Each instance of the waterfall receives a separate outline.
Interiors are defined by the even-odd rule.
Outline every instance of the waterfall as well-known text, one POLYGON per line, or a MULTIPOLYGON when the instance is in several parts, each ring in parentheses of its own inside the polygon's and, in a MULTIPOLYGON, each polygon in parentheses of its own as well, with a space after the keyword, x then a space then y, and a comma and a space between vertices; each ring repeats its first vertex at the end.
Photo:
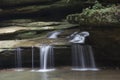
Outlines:
POLYGON ((61 30, 59 31, 55 31, 51 32, 48 34, 48 38, 52 38, 53 39, 57 38, 59 34, 61 34, 62 31, 61 30))
POLYGON ((83 31, 85 32, 77 33, 79 32, 75 32, 69 37, 73 38, 69 40, 71 41, 68 41, 72 43, 72 66, 73 66, 72 70, 79 70, 83 71, 90 70, 95 70, 93 71, 98 70, 96 67, 93 54, 92 47, 89 45, 83 45, 81 44, 85 43, 85 39, 88 35, 89 37, 89 32, 83 31))
POLYGON ((78 70, 83 71, 90 70, 94 70, 94 71, 98 70, 96 67, 93 54, 92 47, 90 45, 86 45, 76 44, 74 43, 72 46, 72 66, 73 66, 72 70, 78 70))
POLYGON ((17 48, 16 51, 16 55, 15 56, 16 60, 15 58, 16 66, 17 70, 16 68, 15 71, 23 71, 22 66, 22 58, 21 51, 22 49, 21 48, 17 48))
POLYGON ((54 59, 53 55, 54 57, 53 46, 47 45, 43 45, 41 46, 40 47, 40 70, 37 71, 41 72, 52 71, 54 70, 54 59))

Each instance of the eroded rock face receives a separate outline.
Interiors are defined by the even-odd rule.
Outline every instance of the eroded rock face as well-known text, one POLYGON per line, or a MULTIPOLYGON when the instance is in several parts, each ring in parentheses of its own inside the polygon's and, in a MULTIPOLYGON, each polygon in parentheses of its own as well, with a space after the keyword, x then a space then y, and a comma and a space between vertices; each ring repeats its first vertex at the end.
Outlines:
MULTIPOLYGON (((36 3, 34 4, 43 3, 48 3, 58 1, 59 1, 61 0, 18 0, 20 1, 16 0, 0 0, 0 6, 8 6, 21 5, 28 4, 32 4, 36 3)), ((93 2, 97 0, 62 0, 60 1, 67 2, 68 3, 72 3, 80 1, 86 2, 84 1, 93 2)), ((111 3, 119 3, 120 1, 118 0, 98 0, 98 1, 102 2, 111 3)))
POLYGON ((120 3, 120 1, 118 0, 97 0, 101 2, 112 3, 120 3))
POLYGON ((21 5, 28 4, 32 4, 37 3, 35 4, 40 3, 46 3, 44 2, 48 3, 54 1, 58 1, 56 0, 0 0, 0 6, 8 6, 21 5))
POLYGON ((32 22, 31 20, 27 19, 28 20, 24 19, 17 19, 15 20, 10 20, 4 21, 0 23, 1 28, 0 29, 0 40, 18 40, 25 39, 40 38, 45 38, 50 31, 53 32, 51 31, 58 30, 62 30, 71 28, 76 26, 78 25, 70 24, 67 22, 48 22, 34 21, 32 22))
MULTIPOLYGON (((66 0, 58 0, 52 1, 54 0, 47 0, 52 2, 49 2, 41 3, 37 2, 35 5, 33 2, 30 4, 29 5, 27 4, 22 5, 22 4, 14 6, 15 5, 11 6, 6 6, 7 4, 6 2, 5 6, 0 7, 0 21, 9 19, 24 18, 22 19, 27 18, 28 18, 32 19, 30 18, 34 19, 32 18, 39 20, 37 19, 44 21, 57 20, 55 21, 59 20, 59 21, 69 14, 72 13, 76 12, 80 12, 83 7, 83 2, 78 1, 80 2, 78 2, 76 1, 72 3, 67 3, 66 0)), ((38 0, 41 1, 42 2, 43 1, 45 0, 38 0)))
POLYGON ((113 28, 109 29, 111 28, 107 29, 109 28, 103 30, 97 29, 93 31, 91 30, 90 32, 91 36, 89 38, 89 42, 90 40, 89 44, 91 44, 93 48, 96 61, 96 62, 98 65, 99 66, 109 66, 107 67, 112 66, 116 67, 114 66, 120 66, 119 61, 120 61, 119 57, 120 57, 119 51, 120 53, 120 47, 119 49, 120 43, 120 36, 119 38, 120 34, 119 33, 120 29, 118 28, 114 29, 116 28, 113 28))

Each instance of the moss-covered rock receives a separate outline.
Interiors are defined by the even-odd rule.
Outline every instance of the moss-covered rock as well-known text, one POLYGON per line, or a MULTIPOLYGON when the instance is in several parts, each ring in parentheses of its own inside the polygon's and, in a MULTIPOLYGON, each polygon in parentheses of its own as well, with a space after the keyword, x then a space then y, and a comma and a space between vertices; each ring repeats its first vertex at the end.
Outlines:
POLYGON ((117 27, 119 23, 120 25, 120 16, 119 18, 120 14, 120 10, 118 6, 114 5, 105 7, 103 6, 98 2, 91 8, 93 9, 89 8, 84 9, 82 13, 72 14, 67 16, 67 21, 71 23, 74 23, 82 25, 90 25, 94 26, 93 25, 97 26, 108 25, 106 26, 111 25, 117 25, 117 27))

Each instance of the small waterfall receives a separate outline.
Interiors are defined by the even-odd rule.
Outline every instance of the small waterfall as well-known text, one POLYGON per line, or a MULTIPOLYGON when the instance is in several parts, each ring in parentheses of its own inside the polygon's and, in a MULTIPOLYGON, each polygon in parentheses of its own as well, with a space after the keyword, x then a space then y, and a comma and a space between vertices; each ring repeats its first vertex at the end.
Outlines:
POLYGON ((32 45, 32 70, 30 71, 35 71, 34 68, 34 47, 32 45))
POLYGON ((95 70, 93 71, 98 70, 96 67, 93 54, 92 47, 89 45, 74 44, 73 44, 72 47, 72 66, 73 66, 72 70, 79 70, 83 71, 90 70, 95 70))
POLYGON ((21 48, 17 48, 16 51, 16 55, 15 56, 16 60, 15 58, 16 66, 17 70, 16 68, 15 71, 23 71, 22 66, 22 58, 21 51, 22 49, 21 48))
POLYGON ((41 72, 52 71, 54 70, 54 59, 53 55, 54 57, 53 46, 47 45, 43 45, 41 46, 40 47, 40 70, 37 71, 41 72))
POLYGON ((48 35, 48 38, 54 39, 58 37, 59 33, 60 35, 62 31, 52 31, 54 32, 50 32, 48 35))

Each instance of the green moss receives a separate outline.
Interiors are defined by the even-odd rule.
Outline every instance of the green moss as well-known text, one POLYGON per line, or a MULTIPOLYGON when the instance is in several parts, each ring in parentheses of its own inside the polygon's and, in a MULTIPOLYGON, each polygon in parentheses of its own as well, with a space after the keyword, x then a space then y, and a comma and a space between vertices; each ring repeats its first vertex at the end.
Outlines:
POLYGON ((95 1, 95 5, 91 8, 96 9, 101 9, 105 7, 101 5, 103 4, 101 4, 97 1, 95 1))
POLYGON ((68 22, 72 23, 76 23, 82 25, 91 25, 89 24, 93 25, 97 25, 110 24, 114 24, 119 23, 119 21, 116 16, 115 14, 118 12, 119 14, 120 10, 116 7, 118 6, 113 5, 109 6, 106 7, 102 6, 103 5, 98 2, 96 2, 96 3, 92 8, 88 8, 84 9, 82 13, 68 15, 67 18, 68 22))

